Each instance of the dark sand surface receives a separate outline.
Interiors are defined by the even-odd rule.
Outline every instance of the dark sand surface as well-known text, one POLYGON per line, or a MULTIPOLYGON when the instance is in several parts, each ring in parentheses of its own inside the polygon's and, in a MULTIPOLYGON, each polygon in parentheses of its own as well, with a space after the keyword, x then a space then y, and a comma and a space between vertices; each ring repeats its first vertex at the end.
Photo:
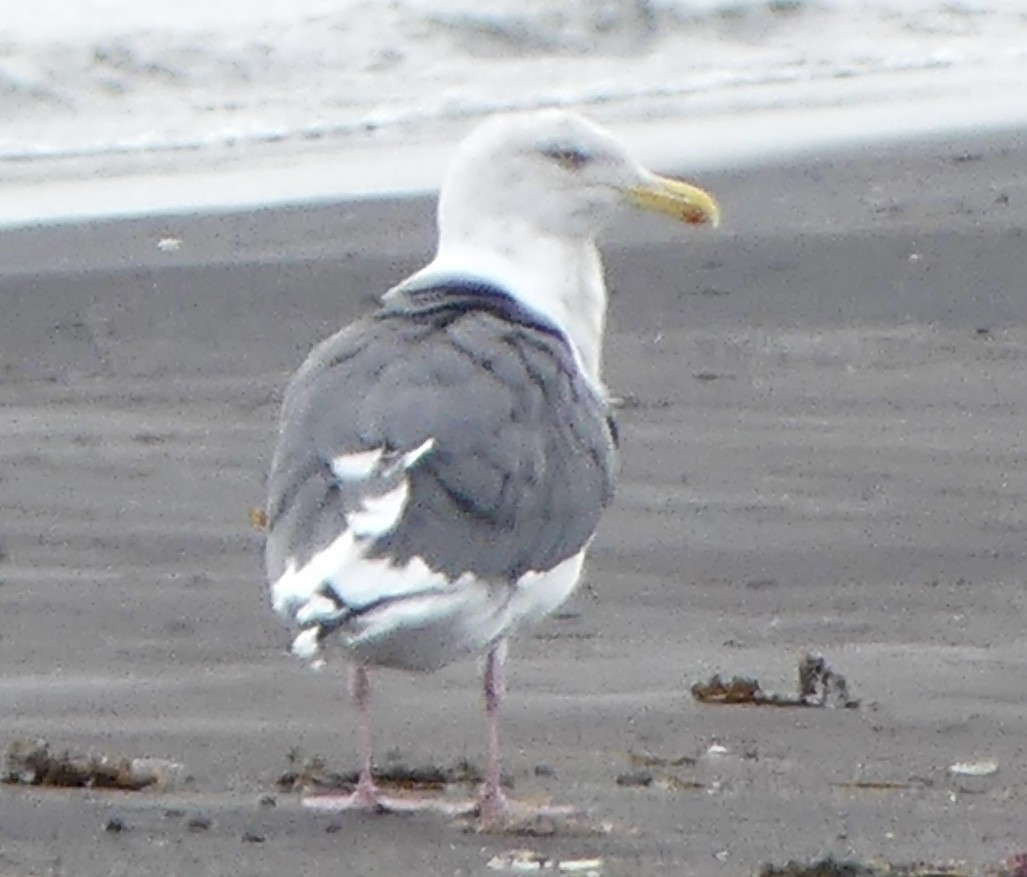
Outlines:
MULTIPOLYGON (((594 544, 587 582, 566 619, 552 620, 514 643, 505 737, 507 768, 521 793, 583 804, 614 828, 606 837, 530 839, 464 834, 434 818, 327 816, 304 811, 293 794, 260 808, 294 746, 345 769, 355 763, 354 727, 339 663, 316 675, 283 654, 288 634, 270 613, 260 569, 260 535, 247 525, 247 508, 260 504, 280 388, 307 349, 429 256, 432 207, 428 202, 340 204, 222 216, 161 218, 0 232, 2 496, 0 583, 0 741, 40 735, 58 745, 182 760, 195 779, 173 791, 127 794, 0 787, 0 875, 484 875, 494 853, 520 846, 567 858, 602 856, 604 875, 749 875, 760 862, 819 856, 996 863, 1027 844, 1027 134, 857 151, 703 177, 724 204, 724 228, 695 234, 653 219, 627 216, 605 250, 613 293, 606 373, 611 389, 634 400, 622 413, 623 471, 619 495, 594 544), (768 689, 792 688, 798 653, 820 648, 863 701, 860 711, 713 707, 694 704, 687 689, 715 671, 756 674, 768 689), (629 752, 698 756, 718 740, 729 754, 676 772, 704 788, 620 787, 629 752), (976 757, 998 761, 998 773, 981 780, 954 779, 947 766, 976 757), (865 790, 837 784, 858 780, 906 783, 908 788, 865 790), (211 817, 208 831, 187 830, 192 814, 211 817), (128 830, 103 831, 115 814, 128 830)), ((413 763, 480 760, 484 738, 476 667, 465 663, 427 677, 379 675, 376 708, 380 748, 413 763)))

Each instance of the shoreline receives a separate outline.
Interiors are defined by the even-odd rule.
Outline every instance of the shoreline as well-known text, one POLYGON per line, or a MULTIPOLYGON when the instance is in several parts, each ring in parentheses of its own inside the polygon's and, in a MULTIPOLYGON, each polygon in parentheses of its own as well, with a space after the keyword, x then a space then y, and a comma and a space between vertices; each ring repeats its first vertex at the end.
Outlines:
MULTIPOLYGON (((7 180, 0 182, 0 230, 134 217, 233 212, 260 208, 312 206, 331 201, 413 197, 435 192, 454 144, 477 120, 442 122, 409 132, 391 129, 310 144, 294 141, 178 151, 161 151, 7 162, 7 180)), ((921 146, 945 140, 970 140, 990 135, 1001 138, 1027 129, 1027 108, 1008 99, 1020 80, 1004 71, 979 73, 972 81, 958 71, 932 70, 905 74, 900 91, 893 91, 896 80, 821 83, 798 94, 790 87, 766 86, 736 96, 737 106, 726 106, 722 95, 630 104, 611 117, 602 106, 576 108, 610 126, 647 165, 671 173, 707 173, 800 161, 809 156, 845 155, 870 147, 921 146)))

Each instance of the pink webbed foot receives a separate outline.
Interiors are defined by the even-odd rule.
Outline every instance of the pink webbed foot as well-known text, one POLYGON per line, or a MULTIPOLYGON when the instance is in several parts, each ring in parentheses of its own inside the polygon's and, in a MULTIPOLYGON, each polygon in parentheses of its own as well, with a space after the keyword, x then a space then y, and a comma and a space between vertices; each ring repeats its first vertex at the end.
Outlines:
POLYGON ((377 790, 371 793, 361 789, 355 789, 352 793, 343 795, 318 794, 305 797, 302 802, 303 807, 321 812, 364 812, 380 814, 400 814, 432 813, 452 818, 470 815, 477 809, 474 801, 450 800, 442 797, 405 795, 386 795, 377 790))
POLYGON ((545 836, 562 834, 589 835, 600 833, 599 829, 587 821, 585 814, 574 806, 532 802, 510 799, 500 791, 498 795, 492 790, 485 790, 473 807, 461 821, 461 825, 471 831, 492 834, 545 836))
POLYGON ((336 812, 359 811, 377 813, 389 812, 387 805, 376 786, 369 782, 364 782, 363 777, 355 789, 350 794, 321 794, 306 796, 302 801, 302 806, 325 812, 336 812))
POLYGON ((370 681, 367 668, 359 664, 353 667, 350 683, 351 691, 358 712, 362 766, 356 787, 348 794, 320 793, 306 796, 301 804, 306 808, 324 812, 362 812, 384 814, 433 813, 461 819, 461 824, 473 830, 492 833, 527 834, 543 834, 595 832, 583 819, 581 812, 575 807, 514 801, 508 798, 502 787, 499 730, 501 705, 505 692, 504 663, 506 644, 500 640, 486 657, 484 680, 485 709, 488 726, 488 756, 484 779, 478 798, 473 800, 449 798, 443 795, 387 794, 374 782, 372 770, 373 744, 370 717, 370 681))
POLYGON ((466 824, 478 831, 493 833, 524 834, 556 834, 570 826, 577 830, 583 824, 581 811, 574 807, 546 804, 535 804, 509 799, 501 786, 501 754, 499 729, 502 700, 506 692, 504 665, 506 650, 506 641, 501 641, 487 654, 484 677, 484 697, 488 731, 488 760, 483 785, 477 802, 470 814, 476 821, 466 824))

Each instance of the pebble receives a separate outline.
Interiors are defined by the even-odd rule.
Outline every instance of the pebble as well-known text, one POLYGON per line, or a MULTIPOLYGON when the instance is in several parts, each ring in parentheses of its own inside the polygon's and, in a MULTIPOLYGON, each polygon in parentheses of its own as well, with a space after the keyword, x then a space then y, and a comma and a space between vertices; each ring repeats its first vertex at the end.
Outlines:
POLYGON ((651 772, 644 770, 624 772, 616 777, 616 785, 624 787, 647 787, 651 785, 654 779, 651 772))
POLYGON ((123 818, 119 816, 112 816, 105 825, 104 830, 109 833, 120 833, 126 830, 128 827, 123 818))
POLYGON ((211 818, 203 815, 194 815, 186 823, 188 830, 196 832, 209 830, 211 828, 212 822, 211 818))

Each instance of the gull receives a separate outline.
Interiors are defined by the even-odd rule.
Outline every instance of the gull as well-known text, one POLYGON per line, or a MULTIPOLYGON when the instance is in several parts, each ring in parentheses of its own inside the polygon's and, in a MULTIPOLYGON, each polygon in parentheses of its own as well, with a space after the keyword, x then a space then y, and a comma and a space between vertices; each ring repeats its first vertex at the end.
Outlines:
POLYGON ((516 631, 553 613, 570 595, 581 577, 586 552, 615 487, 616 435, 600 371, 607 297, 596 237, 624 203, 694 224, 719 222, 719 207, 709 194, 690 184, 658 176, 638 163, 608 131, 574 113, 550 109, 488 118, 458 146, 441 189, 437 211, 438 247, 431 262, 383 295, 380 307, 317 345, 287 386, 268 484, 266 565, 273 608, 297 630, 291 651, 306 661, 321 662, 328 645, 339 646, 350 663, 350 689, 359 716, 361 767, 353 794, 333 800, 331 809, 410 810, 425 803, 384 794, 374 781, 370 668, 378 667, 427 672, 468 657, 484 656, 484 694, 489 753, 480 795, 470 806, 484 824, 503 819, 514 807, 501 786, 499 726, 507 642, 516 631))

